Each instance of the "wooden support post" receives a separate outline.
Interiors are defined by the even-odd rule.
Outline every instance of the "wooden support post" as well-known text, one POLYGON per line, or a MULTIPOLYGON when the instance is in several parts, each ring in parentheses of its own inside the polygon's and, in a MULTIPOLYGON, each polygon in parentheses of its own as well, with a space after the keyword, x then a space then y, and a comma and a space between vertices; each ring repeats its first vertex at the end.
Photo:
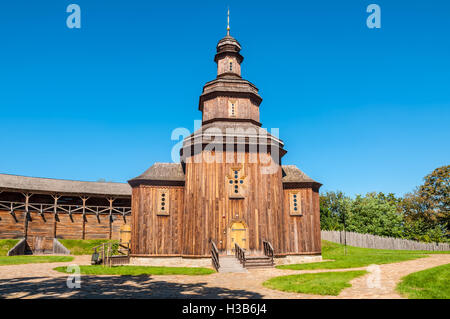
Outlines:
POLYGON ((23 193, 23 194, 25 197, 25 210, 24 217, 25 215, 24 222, 24 238, 27 239, 28 235, 28 223, 30 218, 29 211, 29 200, 32 195, 31 193, 23 193))
POLYGON ((52 195, 52 196, 54 200, 54 224, 53 237, 56 238, 57 234, 57 223, 59 220, 58 214, 57 210, 58 200, 61 196, 57 194, 52 195))
POLYGON ((13 202, 11 202, 10 205, 10 213, 14 219, 17 224, 18 220, 13 208, 13 202))
POLYGON ((124 225, 125 224, 127 223, 126 216, 126 211, 125 213, 126 208, 123 208, 122 216, 124 221, 124 225))
POLYGON ((44 222, 46 222, 45 214, 44 214, 43 210, 43 206, 41 203, 40 208, 40 209, 39 213, 44 222))
POLYGON ((112 198, 108 198, 109 204, 109 239, 112 239, 112 225, 113 221, 112 218, 113 202, 116 199, 112 198))
POLYGON ((71 207, 70 205, 68 211, 69 217, 72 223, 74 222, 71 209, 72 209, 72 205, 71 207))
POLYGON ((85 222, 86 224, 86 202, 89 197, 85 197, 83 196, 79 198, 81 198, 83 203, 82 214, 83 223, 82 226, 82 237, 83 241, 85 239, 86 227, 85 222))

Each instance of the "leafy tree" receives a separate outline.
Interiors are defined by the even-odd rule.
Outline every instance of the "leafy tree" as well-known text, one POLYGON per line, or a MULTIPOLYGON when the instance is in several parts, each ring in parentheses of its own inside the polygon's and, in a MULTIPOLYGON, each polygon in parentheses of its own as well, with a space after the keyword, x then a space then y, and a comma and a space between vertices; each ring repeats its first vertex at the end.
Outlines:
POLYGON ((320 209, 321 229, 326 230, 344 230, 344 221, 345 215, 348 215, 351 203, 351 199, 349 197, 345 196, 343 192, 338 191, 336 192, 328 192, 324 195, 320 195, 320 209))
POLYGON ((450 211, 450 165, 446 165, 438 168, 424 178, 424 184, 420 186, 412 193, 406 195, 401 203, 401 207, 405 215, 406 222, 410 228, 417 228, 420 224, 420 231, 416 234, 422 236, 427 232, 435 235, 436 237, 439 232, 449 239, 450 211))
POLYGON ((369 193, 364 196, 359 195, 353 200, 340 191, 336 192, 328 192, 320 196, 321 230, 343 230, 345 221, 347 230, 362 233, 412 239, 427 242, 450 242, 450 166, 448 165, 436 169, 424 178, 424 184, 420 186, 412 193, 407 194, 402 198, 398 198, 394 194, 374 193, 369 193))
POLYGON ((392 193, 387 196, 382 193, 368 193, 365 197, 358 195, 352 202, 348 219, 348 225, 347 229, 354 232, 371 234, 381 236, 402 237, 403 231, 403 215, 398 212, 397 205, 398 201, 392 193))

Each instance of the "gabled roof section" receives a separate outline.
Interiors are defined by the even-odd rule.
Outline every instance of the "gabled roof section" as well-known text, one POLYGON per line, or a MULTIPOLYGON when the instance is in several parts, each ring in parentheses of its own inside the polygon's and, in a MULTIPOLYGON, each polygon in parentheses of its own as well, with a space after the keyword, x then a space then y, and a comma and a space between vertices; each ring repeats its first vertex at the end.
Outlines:
POLYGON ((105 196, 124 196, 129 197, 131 194, 131 189, 129 185, 125 183, 93 182, 80 181, 56 179, 31 177, 5 174, 0 174, 0 190, 11 191, 15 191, 36 193, 79 194, 105 196))
POLYGON ((282 165, 282 171, 283 175, 282 180, 284 186, 295 188, 293 187, 310 186, 320 188, 321 184, 312 179, 302 171, 294 165, 282 165))
POLYGON ((141 184, 154 185, 184 185, 185 177, 183 169, 181 164, 177 163, 155 163, 148 169, 142 174, 128 181, 129 184, 133 187, 137 186, 141 184))

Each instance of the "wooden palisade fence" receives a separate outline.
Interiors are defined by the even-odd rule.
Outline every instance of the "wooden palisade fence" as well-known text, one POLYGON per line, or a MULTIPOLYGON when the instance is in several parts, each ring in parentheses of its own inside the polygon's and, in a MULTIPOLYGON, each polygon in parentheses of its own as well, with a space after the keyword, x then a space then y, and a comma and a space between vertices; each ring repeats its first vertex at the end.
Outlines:
POLYGON ((436 251, 450 251, 450 244, 446 243, 427 243, 411 240, 389 237, 385 237, 368 234, 362 234, 353 232, 335 231, 321 231, 321 239, 342 244, 346 241, 347 245, 357 247, 381 249, 404 250, 413 250, 436 251))

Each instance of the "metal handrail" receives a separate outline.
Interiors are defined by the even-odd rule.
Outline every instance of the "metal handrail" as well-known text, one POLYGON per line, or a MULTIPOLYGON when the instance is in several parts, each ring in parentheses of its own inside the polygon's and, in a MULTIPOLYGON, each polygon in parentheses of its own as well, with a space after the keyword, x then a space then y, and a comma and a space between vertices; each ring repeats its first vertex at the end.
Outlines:
POLYGON ((273 247, 269 241, 267 241, 263 240, 263 243, 264 255, 270 258, 271 258, 272 262, 273 262, 274 255, 274 251, 273 247))
POLYGON ((245 268, 246 259, 245 255, 245 251, 236 243, 235 244, 235 254, 236 258, 240 261, 244 268, 245 268))
POLYGON ((216 270, 216 271, 220 268, 219 257, 219 252, 217 247, 213 240, 211 240, 211 253, 213 265, 216 270))

